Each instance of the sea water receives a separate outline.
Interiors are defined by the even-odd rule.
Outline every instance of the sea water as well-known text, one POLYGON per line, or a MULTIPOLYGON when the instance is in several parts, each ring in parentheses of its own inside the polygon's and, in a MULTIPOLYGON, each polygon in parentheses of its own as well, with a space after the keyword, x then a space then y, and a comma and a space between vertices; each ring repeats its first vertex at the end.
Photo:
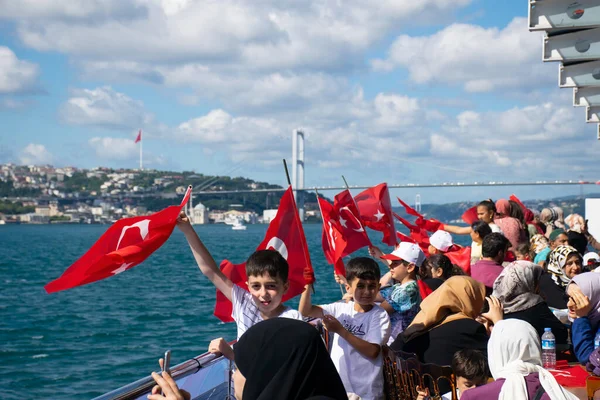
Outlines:
MULTIPOLYGON (((50 295, 45 293, 43 286, 60 275, 106 231, 108 225, 0 225, 0 385, 3 399, 18 398, 87 399, 97 396, 143 377, 158 369, 157 361, 166 349, 172 349, 172 366, 205 352, 211 339, 221 337, 235 339, 235 325, 222 323, 212 315, 215 297, 214 287, 199 271, 183 235, 176 229, 168 241, 142 264, 109 279, 50 295)), ((267 225, 249 225, 247 231, 233 231, 227 225, 208 225, 194 227, 218 263, 226 258, 235 263, 242 262, 262 240, 267 229, 267 225)), ((333 268, 326 264, 321 247, 321 224, 305 224, 305 231, 317 280, 314 302, 326 303, 338 300, 341 295, 339 286, 333 281, 333 268)), ((381 233, 371 232, 370 236, 375 244, 380 243, 381 233)), ((297 298, 287 303, 297 308, 297 298)), ((368 255, 364 248, 355 255, 368 255)), ((390 250, 384 245, 380 245, 383 251, 390 250)))

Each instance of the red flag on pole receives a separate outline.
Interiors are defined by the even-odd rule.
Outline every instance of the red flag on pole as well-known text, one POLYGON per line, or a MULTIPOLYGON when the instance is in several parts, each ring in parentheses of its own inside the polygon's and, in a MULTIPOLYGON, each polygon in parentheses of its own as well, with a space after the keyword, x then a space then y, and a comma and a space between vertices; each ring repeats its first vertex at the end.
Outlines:
POLYGON ((161 211, 148 216, 143 216, 121 219, 111 226, 86 253, 68 268, 61 276, 44 287, 47 293, 51 293, 87 284, 116 275, 134 267, 142 262, 161 246, 170 236, 175 226, 177 218, 190 196, 191 187, 189 187, 180 206, 171 206, 161 211))
POLYGON ((337 218, 333 205, 332 205, 324 199, 318 198, 318 203, 320 208, 323 221, 322 242, 323 251, 328 262, 334 265, 334 270, 336 274, 345 276, 345 269, 343 261, 340 255, 345 245, 340 232, 339 220, 337 218))
POLYGON ((142 130, 140 129, 138 134, 134 142, 135 143, 137 143, 141 141, 142 137, 142 130))
POLYGON ((363 223, 367 227, 377 231, 383 232, 383 237, 382 242, 390 246, 396 246, 397 242, 395 234, 394 219, 393 221, 391 203, 388 188, 386 183, 381 183, 362 192, 354 197, 363 223))
MULTIPOLYGON (((268 228, 264 239, 255 250, 275 249, 287 260, 289 265, 288 278, 290 286, 283 298, 283 302, 302 293, 306 282, 305 275, 314 276, 304 232, 298 213, 291 185, 282 196, 276 216, 271 222, 268 228)), ((220 266, 223 273, 235 284, 247 290, 245 264, 233 264, 225 259, 220 266)), ((224 322, 231 322, 232 304, 221 292, 217 290, 216 302, 214 315, 224 322)))

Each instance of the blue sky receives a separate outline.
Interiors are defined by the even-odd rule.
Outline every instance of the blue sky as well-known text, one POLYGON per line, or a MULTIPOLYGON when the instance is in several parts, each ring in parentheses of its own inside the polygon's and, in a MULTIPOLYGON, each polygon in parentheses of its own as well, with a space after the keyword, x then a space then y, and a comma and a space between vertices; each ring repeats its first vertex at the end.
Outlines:
MULTIPOLYGON (((0 1, 0 162, 54 165, 132 167, 138 166, 138 147, 132 143, 139 128, 144 130, 144 157, 146 168, 196 171, 208 174, 231 174, 283 184, 281 158, 291 159, 291 130, 300 127, 306 131, 306 186, 339 185, 342 173, 353 184, 497 181, 524 181, 570 179, 598 180, 596 127, 585 123, 584 110, 571 107, 571 91, 556 87, 558 65, 541 62, 541 34, 527 31, 527 1, 438 0, 365 2, 353 0, 303 2, 259 1, 128 0, 0 1)), ((510 195, 512 188, 422 191, 423 203, 510 195)), ((513 189, 522 199, 579 193, 579 188, 528 188, 513 189)), ((398 194, 412 198, 417 192, 406 191, 398 194)))

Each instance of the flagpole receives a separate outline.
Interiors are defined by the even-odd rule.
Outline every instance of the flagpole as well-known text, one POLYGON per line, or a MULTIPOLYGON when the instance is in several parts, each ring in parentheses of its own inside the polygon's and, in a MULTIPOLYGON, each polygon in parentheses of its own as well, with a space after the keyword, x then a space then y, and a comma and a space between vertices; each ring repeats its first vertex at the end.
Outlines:
POLYGON ((140 132, 140 171, 144 170, 143 169, 143 139, 141 135, 141 129, 140 132))
MULTIPOLYGON (((322 220, 324 224, 324 220, 322 209, 319 200, 319 193, 317 189, 315 189, 317 200, 317 204, 318 204, 321 215, 322 220)), ((339 285, 342 296, 343 297, 345 293, 344 292, 342 283, 339 283, 339 285)), ((328 236, 326 236, 328 242, 330 247, 331 247, 331 244, 328 236)), ((323 223, 323 230, 325 227, 323 223)), ((335 268, 334 270, 334 275, 335 273, 335 268)))

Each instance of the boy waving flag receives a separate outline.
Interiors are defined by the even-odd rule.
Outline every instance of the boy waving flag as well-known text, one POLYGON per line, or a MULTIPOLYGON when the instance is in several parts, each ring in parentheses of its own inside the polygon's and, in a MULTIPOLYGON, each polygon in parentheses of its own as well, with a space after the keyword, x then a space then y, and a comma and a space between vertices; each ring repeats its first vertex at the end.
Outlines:
MULTIPOLYGON (((270 223, 264 239, 255 250, 277 250, 289 265, 289 272, 288 276, 289 286, 281 301, 285 301, 301 294, 307 282, 314 283, 314 276, 307 245, 306 240, 293 195, 291 185, 282 196, 276 216, 270 223)), ((220 266, 222 273, 235 284, 248 291, 246 263, 234 264, 225 259, 220 266)), ((232 304, 229 298, 221 291, 217 289, 217 299, 214 314, 224 322, 230 322, 234 320, 232 316, 232 304)))

